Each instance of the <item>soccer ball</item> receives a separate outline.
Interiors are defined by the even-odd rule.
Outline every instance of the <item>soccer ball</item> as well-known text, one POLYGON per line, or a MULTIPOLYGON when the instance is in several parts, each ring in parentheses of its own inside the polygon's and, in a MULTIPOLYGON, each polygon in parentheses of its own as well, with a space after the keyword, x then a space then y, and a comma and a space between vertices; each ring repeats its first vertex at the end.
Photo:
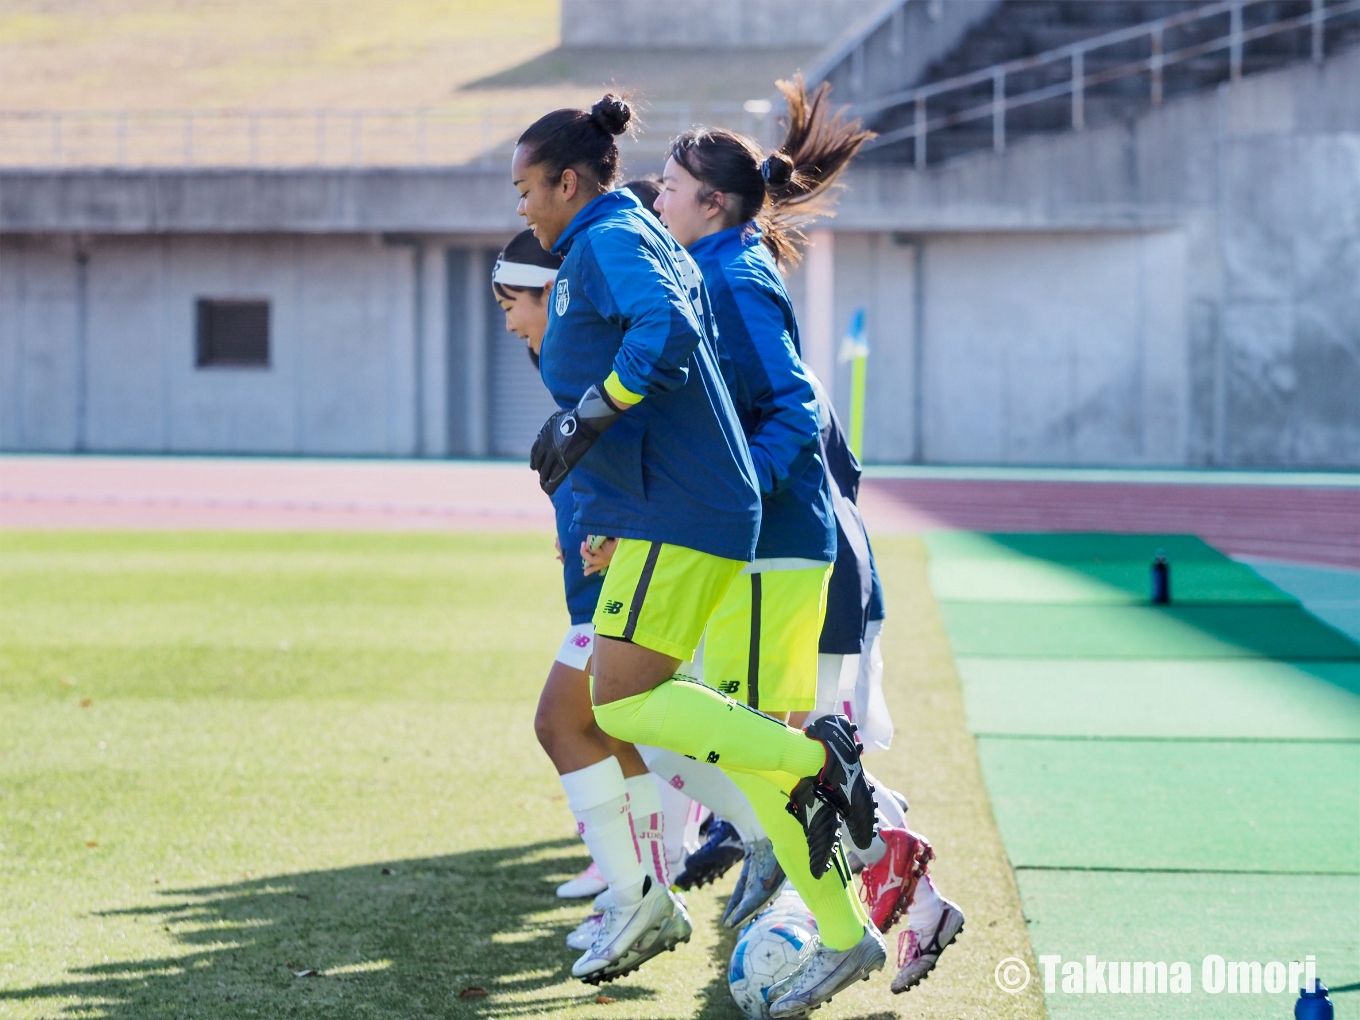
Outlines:
POLYGON ((733 951, 729 967, 729 988, 735 1003, 750 1020, 770 1020, 768 993, 770 986, 792 973, 798 965, 801 952, 817 930, 810 913, 791 888, 783 892, 772 907, 761 914, 743 930, 733 951))

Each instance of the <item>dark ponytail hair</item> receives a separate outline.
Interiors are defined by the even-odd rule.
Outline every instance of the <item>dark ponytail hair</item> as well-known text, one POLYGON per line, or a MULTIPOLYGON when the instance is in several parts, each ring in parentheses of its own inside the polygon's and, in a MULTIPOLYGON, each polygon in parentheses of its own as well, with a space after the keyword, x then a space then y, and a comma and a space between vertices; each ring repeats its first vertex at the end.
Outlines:
POLYGON ((556 184, 569 167, 590 178, 604 190, 610 189, 618 178, 619 152, 614 137, 633 130, 633 111, 626 98, 614 93, 608 93, 593 105, 589 112, 573 109, 559 109, 541 117, 520 136, 517 144, 530 149, 529 164, 543 166, 550 182, 556 184))
POLYGON ((671 143, 668 155, 701 183, 700 201, 719 191, 730 197, 725 216, 733 226, 753 219, 764 232, 763 240, 779 263, 796 263, 802 255, 798 246, 806 241, 802 227, 815 217, 832 215, 832 192, 839 175, 864 143, 875 136, 862 128, 859 120, 847 122, 840 111, 829 112, 829 83, 823 81, 809 97, 800 75, 792 82, 780 80, 777 84, 789 107, 788 126, 784 142, 768 156, 754 140, 724 129, 691 130, 671 143))
POLYGON ((635 195, 646 210, 656 215, 655 203, 662 189, 661 181, 652 177, 647 177, 629 181, 621 186, 621 190, 628 190, 635 195))

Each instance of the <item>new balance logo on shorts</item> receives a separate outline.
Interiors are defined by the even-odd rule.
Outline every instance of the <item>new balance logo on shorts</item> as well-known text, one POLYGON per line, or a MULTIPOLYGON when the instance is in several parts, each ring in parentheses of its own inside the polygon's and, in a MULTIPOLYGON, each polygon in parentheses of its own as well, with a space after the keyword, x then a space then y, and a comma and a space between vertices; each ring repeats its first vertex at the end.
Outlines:
POLYGON ((740 681, 724 681, 718 684, 718 689, 723 693, 729 695, 736 693, 740 687, 740 681))
POLYGON ((616 600, 607 601, 604 607, 604 612, 611 615, 616 615, 620 613, 623 607, 623 602, 616 600))
POLYGON ((716 764, 719 760, 719 754, 715 751, 710 751, 707 756, 706 761, 711 764, 716 764))

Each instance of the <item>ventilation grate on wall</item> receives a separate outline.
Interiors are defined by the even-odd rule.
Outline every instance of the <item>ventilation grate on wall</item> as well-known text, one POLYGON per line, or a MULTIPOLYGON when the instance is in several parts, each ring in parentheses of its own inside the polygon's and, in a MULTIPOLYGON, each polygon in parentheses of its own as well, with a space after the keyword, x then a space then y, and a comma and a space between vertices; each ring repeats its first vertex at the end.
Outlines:
POLYGON ((197 303, 196 367, 270 367, 269 302, 264 300, 218 299, 199 298, 197 303))

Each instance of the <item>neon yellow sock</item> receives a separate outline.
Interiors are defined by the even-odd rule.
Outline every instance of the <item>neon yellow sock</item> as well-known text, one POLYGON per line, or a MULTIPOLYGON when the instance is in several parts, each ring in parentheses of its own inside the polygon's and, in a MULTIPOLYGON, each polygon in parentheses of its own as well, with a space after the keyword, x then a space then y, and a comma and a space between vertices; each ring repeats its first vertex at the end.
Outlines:
POLYGON ((770 839, 781 866, 817 920, 818 930, 822 943, 832 949, 843 950, 854 946, 862 937, 869 922, 856 895, 847 862, 838 850, 832 866, 821 878, 813 878, 809 866, 807 841, 801 825, 785 810, 789 793, 766 777, 746 772, 732 771, 727 774, 747 798, 770 839))
POLYGON ((784 771, 797 777, 817 774, 826 762, 823 744, 696 681, 678 677, 667 680, 651 691, 594 708, 595 717, 602 730, 617 739, 662 747, 701 761, 748 771, 784 771))

